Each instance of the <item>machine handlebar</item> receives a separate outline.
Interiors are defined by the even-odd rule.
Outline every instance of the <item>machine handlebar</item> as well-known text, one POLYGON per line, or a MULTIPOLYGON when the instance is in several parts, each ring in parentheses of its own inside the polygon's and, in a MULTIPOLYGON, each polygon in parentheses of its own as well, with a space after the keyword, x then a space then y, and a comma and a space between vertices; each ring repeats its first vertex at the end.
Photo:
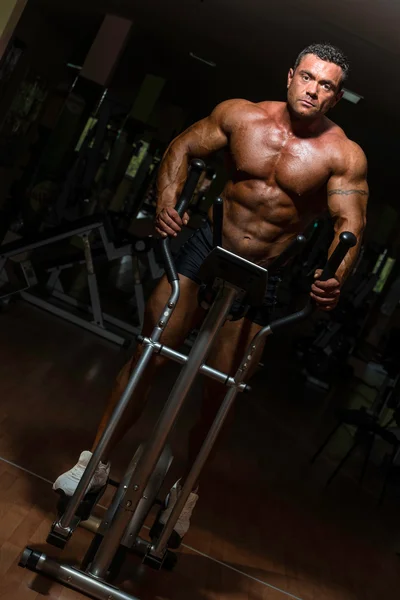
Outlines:
MULTIPOLYGON (((190 164, 190 170, 184 186, 175 209, 181 218, 183 216, 190 202, 201 175, 205 168, 205 163, 199 159, 193 159, 190 164)), ((177 274, 170 246, 170 238, 166 238, 161 241, 161 247, 165 269, 165 270, 169 283, 171 283, 178 280, 178 274, 177 274)))
POLYGON ((214 201, 213 206, 213 246, 215 247, 219 246, 222 247, 222 242, 223 220, 223 200, 221 197, 217 197, 214 201))
POLYGON ((178 213, 181 218, 187 209, 200 178, 201 174, 205 170, 206 166, 204 162, 200 159, 192 159, 190 166, 190 170, 184 186, 175 209, 178 213))
POLYGON ((357 240, 354 234, 350 232, 342 232, 339 237, 339 242, 331 256, 327 262, 320 277, 320 281, 326 281, 331 278, 335 276, 336 272, 349 250, 357 244, 357 240))
POLYGON ((295 257, 301 251, 307 240, 303 234, 298 234, 292 242, 278 257, 274 259, 270 266, 268 267, 268 271, 271 273, 283 267, 287 264, 289 260, 295 257))
MULTIPOLYGON (((327 262, 320 277, 321 282, 334 277, 337 270, 343 260, 350 249, 356 245, 357 240, 354 234, 350 232, 342 232, 339 237, 339 243, 330 257, 327 262)), ((269 326, 273 333, 282 328, 298 322, 310 316, 316 308, 315 304, 310 300, 304 309, 271 322, 269 326)))

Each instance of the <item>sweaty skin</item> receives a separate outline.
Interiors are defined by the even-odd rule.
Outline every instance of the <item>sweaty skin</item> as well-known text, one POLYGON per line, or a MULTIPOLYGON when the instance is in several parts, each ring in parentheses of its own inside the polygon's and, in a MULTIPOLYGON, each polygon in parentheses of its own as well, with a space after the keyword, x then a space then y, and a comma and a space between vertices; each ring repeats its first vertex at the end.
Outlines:
POLYGON ((208 117, 195 124, 175 139, 167 150, 159 173, 156 229, 161 236, 176 235, 182 224, 188 223, 188 214, 181 220, 173 208, 187 175, 188 164, 192 157, 203 158, 218 150, 225 149, 228 157, 229 178, 221 195, 224 201, 223 247, 265 267, 288 246, 296 235, 304 231, 308 224, 328 209, 335 222, 335 236, 329 254, 334 250, 341 231, 352 231, 359 241, 339 267, 336 278, 325 282, 318 281, 318 272, 310 294, 321 308, 329 310, 336 306, 341 286, 351 270, 359 251, 364 228, 368 194, 366 157, 360 147, 348 139, 342 129, 324 115, 341 97, 340 87, 341 69, 337 65, 321 60, 313 55, 306 55, 295 72, 289 71, 287 102, 268 102, 254 103, 240 99, 230 100, 218 105, 208 117))

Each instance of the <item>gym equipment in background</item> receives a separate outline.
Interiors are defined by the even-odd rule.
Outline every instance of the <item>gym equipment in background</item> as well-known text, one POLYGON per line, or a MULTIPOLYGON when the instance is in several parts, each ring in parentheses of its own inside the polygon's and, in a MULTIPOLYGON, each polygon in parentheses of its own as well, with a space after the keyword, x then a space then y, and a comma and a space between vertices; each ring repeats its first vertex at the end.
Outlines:
POLYGON ((144 293, 141 269, 141 263, 146 263, 147 273, 152 279, 157 280, 163 272, 156 262, 152 238, 123 238, 121 242, 109 219, 104 216, 93 215, 50 229, 29 239, 17 239, 0 246, 0 299, 3 304, 9 302, 10 298, 17 294, 24 300, 120 345, 129 345, 134 337, 141 331, 144 309, 144 293), (136 316, 132 323, 122 320, 103 311, 95 268, 96 262, 102 259, 110 262, 123 257, 132 257, 134 272, 134 296, 132 308, 136 308, 136 316), (89 301, 83 302, 66 293, 62 284, 62 275, 65 271, 78 264, 84 265, 86 276, 89 301), (67 251, 64 256, 57 245, 63 241, 70 241, 74 238, 80 239, 80 248, 67 246, 67 251), (47 259, 35 262, 34 251, 45 247, 47 259), (49 259, 49 252, 53 252, 53 258, 49 259))
POLYGON ((400 358, 399 343, 399 330, 393 330, 390 335, 385 351, 381 358, 382 380, 376 391, 375 399, 370 407, 363 406, 356 409, 339 409, 336 413, 337 422, 335 426, 315 453, 311 460, 311 465, 315 462, 341 427, 345 427, 353 430, 351 434, 352 442, 349 448, 337 465, 328 479, 326 485, 330 485, 357 449, 364 447, 364 458, 359 480, 359 485, 363 483, 376 439, 379 439, 391 448, 390 452, 386 453, 382 461, 384 473, 384 478, 379 498, 378 505, 382 504, 384 500, 388 483, 399 470, 396 465, 400 452, 400 437, 390 430, 390 425, 395 422, 400 428, 400 375, 399 362, 400 358), (392 412, 392 417, 384 423, 384 415, 388 410, 392 412))
POLYGON ((316 323, 314 328, 315 334, 299 340, 296 344, 296 354, 301 364, 303 373, 308 384, 327 393, 340 373, 342 379, 346 374, 351 375, 352 370, 348 360, 353 354, 362 338, 370 315, 382 293, 395 262, 389 255, 387 249, 376 254, 363 248, 357 264, 350 279, 344 285, 337 308, 333 312, 316 323))

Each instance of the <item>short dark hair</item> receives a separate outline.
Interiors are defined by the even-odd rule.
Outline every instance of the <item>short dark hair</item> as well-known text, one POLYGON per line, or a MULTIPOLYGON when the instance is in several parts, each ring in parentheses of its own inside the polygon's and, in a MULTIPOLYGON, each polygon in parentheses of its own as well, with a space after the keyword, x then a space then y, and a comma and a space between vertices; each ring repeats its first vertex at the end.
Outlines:
POLYGON ((308 54, 312 54, 325 61, 334 63, 342 69, 343 74, 341 84, 346 80, 350 67, 348 59, 340 49, 328 43, 315 43, 308 46, 301 51, 296 60, 294 66, 294 70, 296 70, 304 56, 308 54))

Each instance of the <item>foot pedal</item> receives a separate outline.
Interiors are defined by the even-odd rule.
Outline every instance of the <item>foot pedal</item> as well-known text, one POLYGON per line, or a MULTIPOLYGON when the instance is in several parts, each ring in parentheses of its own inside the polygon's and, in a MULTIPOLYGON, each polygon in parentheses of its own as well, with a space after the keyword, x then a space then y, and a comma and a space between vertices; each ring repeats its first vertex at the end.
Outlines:
MULTIPOLYGON (((163 530, 164 526, 159 519, 159 514, 150 530, 149 534, 151 540, 155 540, 159 538, 163 530)), ((176 531, 173 531, 170 536, 168 542, 168 548, 177 549, 179 548, 182 542, 181 538, 176 531)), ((164 506, 164 503, 161 504, 164 506)))
POLYGON ((47 537, 46 542, 58 548, 63 549, 64 549, 71 536, 70 534, 68 538, 63 537, 56 533, 52 531, 51 530, 47 537))
POLYGON ((162 558, 156 557, 149 554, 144 557, 142 562, 147 566, 155 570, 159 570, 164 569, 170 571, 172 571, 177 563, 178 557, 173 551, 167 550, 162 558))
POLYGON ((79 518, 75 516, 71 523, 70 527, 66 530, 66 535, 61 534, 57 530, 57 526, 59 525, 59 521, 55 521, 52 525, 49 533, 47 537, 46 542, 52 545, 61 549, 64 549, 66 545, 72 536, 77 527, 79 526, 80 520, 79 518))
POLYGON ((121 483, 117 481, 112 479, 109 479, 107 485, 109 485, 113 487, 118 488, 120 484, 121 483))
MULTIPOLYGON (((84 498, 78 507, 76 512, 76 516, 80 521, 84 521, 88 520, 94 507, 98 504, 107 487, 106 483, 99 491, 93 492, 88 493, 84 498)), ((66 495, 65 493, 60 490, 57 491, 60 497, 57 504, 57 513, 60 518, 65 512, 68 506, 71 497, 66 495)))
POLYGON ((169 550, 167 550, 162 566, 163 569, 170 571, 172 571, 175 567, 178 561, 178 557, 177 554, 169 550))

